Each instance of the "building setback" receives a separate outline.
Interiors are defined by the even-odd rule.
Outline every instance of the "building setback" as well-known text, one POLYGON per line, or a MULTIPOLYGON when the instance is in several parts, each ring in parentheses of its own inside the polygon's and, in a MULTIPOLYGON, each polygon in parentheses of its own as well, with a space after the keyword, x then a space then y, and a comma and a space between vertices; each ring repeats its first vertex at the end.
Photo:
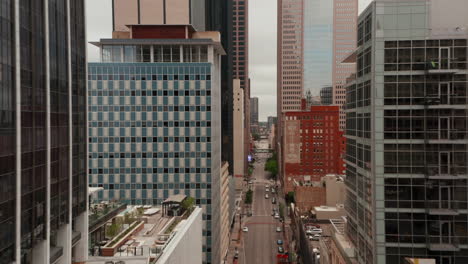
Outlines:
POLYGON ((87 257, 87 220, 86 105, 86 51, 84 1, 76 0, 67 1, 49 0, 19 1, 3 0, 0 9, 0 111, 0 263, 72 263, 84 263, 87 257))
POLYGON ((191 26, 132 26, 132 35, 135 39, 104 39, 94 44, 100 47, 102 55, 102 63, 89 63, 90 139, 90 184, 94 187, 104 187, 98 199, 107 200, 118 199, 130 204, 158 204, 171 195, 182 193, 196 199, 196 204, 204 209, 203 238, 204 263, 218 262, 220 258, 219 246, 220 219, 221 128, 220 59, 225 53, 220 43, 219 32, 194 32, 191 26), (164 38, 164 32, 183 32, 176 38, 164 38), (142 27, 152 34, 139 36, 142 27), (161 40, 151 37, 162 36, 161 40), (185 32, 191 32, 187 39, 185 32))
POLYGON ((347 201, 345 205, 348 212, 346 234, 356 249, 356 258, 359 263, 394 264, 404 263, 404 257, 433 258, 437 263, 468 264, 468 196, 468 158, 467 107, 468 19, 466 15, 468 1, 423 0, 393 1, 375 1, 359 16, 357 50, 352 57, 357 58, 356 79, 347 85, 346 122, 346 171, 347 201))
POLYGON ((345 145, 343 134, 339 129, 339 125, 338 121, 339 110, 338 106, 311 106, 309 110, 290 112, 286 113, 284 122, 285 138, 284 155, 285 169, 284 180, 285 192, 292 191, 295 183, 320 182, 321 178, 327 174, 342 174, 344 170, 343 154, 345 145))

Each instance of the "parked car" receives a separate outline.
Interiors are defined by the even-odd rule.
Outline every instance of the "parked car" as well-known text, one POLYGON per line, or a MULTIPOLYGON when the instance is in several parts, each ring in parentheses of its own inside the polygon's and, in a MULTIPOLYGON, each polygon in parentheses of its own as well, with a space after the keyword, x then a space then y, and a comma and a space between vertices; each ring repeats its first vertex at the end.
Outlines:
POLYGON ((283 241, 281 240, 277 240, 277 245, 283 245, 283 241))
POLYGON ((269 192, 269 188, 265 188, 265 192, 269 192))
POLYGON ((248 232, 248 227, 243 227, 243 232, 248 232))
POLYGON ((265 194, 265 199, 269 199, 269 195, 267 194, 265 194))
POLYGON ((278 253, 284 253, 284 250, 282 246, 279 246, 278 249, 278 253))
POLYGON ((279 217, 281 216, 277 213, 276 212, 274 218, 277 219, 281 218, 279 217))
POLYGON ((276 198, 272 198, 272 204, 276 204, 276 198))
POLYGON ((277 227, 276 230, 276 232, 281 232, 282 231, 281 227, 277 227))
POLYGON ((315 241, 319 241, 321 236, 320 234, 313 234, 315 235, 311 235, 310 234, 309 239, 315 241))
POLYGON ((320 234, 324 231, 320 228, 314 228, 310 230, 311 232, 311 234, 320 234))

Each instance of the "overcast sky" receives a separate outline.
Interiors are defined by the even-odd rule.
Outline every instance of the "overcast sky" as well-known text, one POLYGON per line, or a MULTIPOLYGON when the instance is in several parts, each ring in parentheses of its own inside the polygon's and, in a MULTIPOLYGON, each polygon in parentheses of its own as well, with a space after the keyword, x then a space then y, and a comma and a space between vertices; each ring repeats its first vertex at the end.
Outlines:
MULTIPOLYGON (((277 4, 275 0, 249 0, 249 40, 251 91, 251 96, 259 97, 259 116, 260 121, 266 121, 268 116, 276 116, 276 19, 277 4)), ((101 38, 111 38, 112 32, 111 0, 86 0, 87 8, 87 35, 88 41, 95 41, 101 38)), ((91 62, 98 61, 99 57, 97 48, 88 44, 88 60, 91 62)), ((359 0, 360 12, 373 0, 359 0)))

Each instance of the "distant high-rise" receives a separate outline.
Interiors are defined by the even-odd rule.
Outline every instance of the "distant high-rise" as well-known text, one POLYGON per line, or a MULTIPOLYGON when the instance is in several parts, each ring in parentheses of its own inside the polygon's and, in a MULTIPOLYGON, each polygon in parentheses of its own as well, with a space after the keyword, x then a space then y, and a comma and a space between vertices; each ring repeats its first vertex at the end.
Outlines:
POLYGON ((438 264, 459 264, 468 263, 468 128, 467 95, 468 81, 468 18, 466 14, 468 2, 464 0, 383 0, 373 2, 359 17, 358 23, 357 48, 352 58, 357 59, 356 79, 347 84, 346 121, 346 173, 347 199, 345 206, 348 214, 346 232, 355 249, 358 263, 403 264, 406 257, 431 258, 438 264))
POLYGON ((333 29, 334 17, 333 9, 335 0, 304 0, 303 28, 304 34, 303 58, 304 62, 304 72, 303 91, 311 91, 312 95, 318 96, 321 88, 332 86, 333 54, 333 39, 334 33, 333 29))
POLYGON ((281 113, 289 111, 297 111, 301 109, 301 101, 303 94, 303 28, 304 0, 278 0, 277 49, 277 111, 278 117, 281 121, 281 113))
POLYGON ((250 116, 251 124, 254 125, 258 125, 259 119, 259 110, 258 106, 259 102, 259 98, 257 97, 254 97, 250 98, 250 116))
POLYGON ((358 0, 334 0, 333 29, 333 48, 332 91, 332 104, 340 106, 340 129, 344 132, 346 124, 346 115, 343 108, 346 101, 346 88, 345 90, 346 79, 351 75, 355 73, 355 63, 341 63, 345 57, 353 52, 356 46, 358 8, 358 0))
POLYGON ((0 6, 0 170, 0 263, 84 263, 87 258, 87 215, 86 82, 86 51, 84 1, 80 0, 63 1, 59 0, 28 0, 22 1, 2 0, 0 6))
POLYGON ((331 105, 333 101, 333 93, 332 89, 333 89, 330 85, 329 87, 325 87, 320 90, 320 103, 323 105, 331 105))

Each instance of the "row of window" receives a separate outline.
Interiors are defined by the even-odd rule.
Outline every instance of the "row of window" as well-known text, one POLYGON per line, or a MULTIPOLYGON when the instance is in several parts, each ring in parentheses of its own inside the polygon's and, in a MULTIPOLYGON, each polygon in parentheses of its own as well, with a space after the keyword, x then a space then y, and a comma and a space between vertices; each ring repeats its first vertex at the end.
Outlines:
POLYGON ((106 63, 111 62, 115 63, 124 62, 130 63, 137 62, 152 62, 156 63, 163 62, 169 63, 174 62, 178 63, 185 62, 208 62, 208 46, 170 45, 103 45, 101 49, 102 55, 102 62, 106 63))
POLYGON ((88 75, 88 80, 107 81, 107 80, 111 81, 115 80, 116 81, 132 80, 133 81, 155 81, 159 80, 168 81, 187 81, 194 80, 211 81, 211 75, 190 74, 180 75, 137 75, 120 74, 120 75, 93 74, 88 75))
POLYGON ((123 168, 110 168, 112 169, 104 168, 95 168, 89 169, 89 174, 111 174, 115 173, 116 174, 123 173, 130 174, 130 173, 134 174, 138 174, 143 173, 143 174, 150 173, 175 173, 176 169, 180 171, 177 173, 186 173, 184 174, 193 173, 191 174, 198 173, 204 173, 211 174, 211 168, 193 168, 195 167, 187 168, 127 168, 121 167, 123 168))
POLYGON ((119 97, 128 96, 211 96, 211 91, 207 90, 208 91, 202 90, 155 90, 151 91, 141 90, 134 90, 130 91, 128 90, 120 91, 104 90, 100 91, 92 90, 87 94, 90 96, 121 96, 119 97))

